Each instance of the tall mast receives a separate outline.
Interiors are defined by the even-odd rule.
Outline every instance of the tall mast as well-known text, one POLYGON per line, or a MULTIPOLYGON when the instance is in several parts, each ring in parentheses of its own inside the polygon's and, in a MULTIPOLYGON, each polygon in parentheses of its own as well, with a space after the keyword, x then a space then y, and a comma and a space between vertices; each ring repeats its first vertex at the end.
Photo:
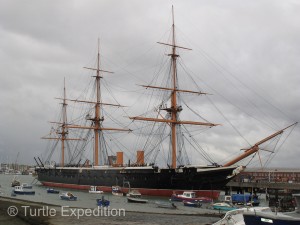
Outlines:
POLYGON ((99 164, 99 145, 100 119, 100 98, 101 100, 100 91, 100 51, 99 38, 98 41, 98 48, 97 61, 97 65, 96 82, 96 98, 95 113, 94 124, 95 122, 94 129, 94 162, 95 166, 98 166, 99 164))
POLYGON ((63 100, 62 105, 62 121, 60 122, 51 122, 49 123, 59 124, 59 125, 61 128, 61 132, 57 132, 58 135, 60 135, 60 137, 42 137, 42 139, 59 140, 61 141, 61 161, 60 166, 63 167, 64 167, 65 161, 65 141, 72 140, 72 141, 77 140, 81 141, 85 139, 72 138, 68 138, 68 132, 67 114, 67 103, 66 92, 65 77, 64 79, 64 83, 63 98, 56 98, 62 100, 63 100))
POLYGON ((177 145, 176 126, 181 124, 198 125, 213 127, 211 126, 216 126, 219 124, 215 124, 206 122, 184 121, 178 121, 178 114, 183 108, 177 105, 177 93, 180 92, 197 94, 200 95, 208 93, 186 90, 182 90, 178 89, 177 82, 177 57, 179 56, 176 51, 177 48, 188 50, 192 50, 191 49, 179 46, 176 44, 175 35, 175 31, 174 12, 173 5, 172 8, 172 43, 170 44, 166 43, 158 42, 160 44, 172 47, 172 53, 168 54, 171 58, 171 71, 172 81, 171 88, 165 87, 159 87, 146 85, 142 85, 143 87, 163 90, 167 91, 171 91, 171 104, 170 108, 161 109, 166 111, 171 114, 171 119, 148 118, 144 117, 129 117, 130 119, 137 120, 150 121, 157 122, 161 122, 170 124, 171 128, 171 147, 172 163, 171 167, 175 169, 177 166, 177 145))
MULTIPOLYGON (((172 7, 172 46, 172 52, 171 56, 172 66, 172 71, 173 87, 171 105, 171 116, 172 120, 177 122, 177 95, 176 91, 177 87, 177 71, 176 62, 178 55, 176 55, 176 51, 175 34, 174 14, 173 5, 172 7)), ((172 163, 171 167, 176 169, 176 161, 177 157, 176 146, 176 123, 172 123, 171 125, 172 149, 172 163)))
POLYGON ((61 136, 61 164, 62 168, 64 165, 64 161, 65 145, 65 140, 68 132, 67 131, 65 125, 66 127, 67 121, 67 114, 66 107, 67 109, 66 96, 66 92, 65 81, 65 77, 64 80, 64 90, 63 107, 63 120, 61 136))
POLYGON ((99 142, 100 134, 103 130, 110 131, 132 131, 128 129, 110 128, 105 128, 101 126, 101 122, 105 120, 102 116, 101 118, 101 112, 100 107, 104 105, 109 106, 123 107, 121 105, 105 103, 101 102, 101 83, 100 81, 102 77, 100 73, 100 72, 105 73, 113 73, 113 72, 102 70, 100 66, 100 40, 98 39, 97 65, 97 66, 97 68, 83 67, 86 69, 96 71, 96 76, 94 76, 96 81, 96 101, 77 100, 67 99, 68 101, 72 101, 82 103, 87 103, 94 104, 95 106, 95 117, 93 118, 88 119, 92 121, 93 121, 93 125, 89 126, 73 125, 69 125, 65 126, 68 128, 81 129, 90 129, 94 130, 94 166, 99 166, 99 149, 100 145, 99 142))

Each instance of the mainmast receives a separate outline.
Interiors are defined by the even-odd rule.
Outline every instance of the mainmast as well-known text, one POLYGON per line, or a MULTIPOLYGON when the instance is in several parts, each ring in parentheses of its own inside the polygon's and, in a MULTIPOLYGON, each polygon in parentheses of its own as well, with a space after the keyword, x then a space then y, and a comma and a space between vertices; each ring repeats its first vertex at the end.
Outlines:
POLYGON ((96 82, 96 100, 95 109, 94 128, 94 135, 95 139, 94 150, 94 162, 97 167, 99 164, 99 138, 100 134, 99 136, 100 129, 99 131, 100 125, 100 98, 101 100, 100 91, 100 49, 99 38, 98 40, 98 48, 97 61, 97 65, 96 82))
POLYGON ((191 49, 183 47, 176 45, 175 34, 174 10, 172 5, 172 44, 157 42, 160 44, 170 46, 172 47, 172 53, 168 54, 171 59, 171 64, 172 88, 163 87, 149 86, 142 85, 143 87, 171 91, 171 107, 162 109, 166 111, 171 115, 171 120, 165 119, 152 118, 138 117, 130 117, 130 119, 137 120, 151 121, 158 122, 162 122, 170 124, 171 128, 171 145, 172 153, 171 151, 172 159, 172 163, 171 167, 176 169, 177 165, 177 143, 176 128, 178 124, 202 125, 207 126, 215 126, 219 124, 189 121, 178 121, 178 114, 182 109, 182 107, 177 105, 177 94, 180 92, 194 93, 200 95, 207 93, 184 90, 179 90, 177 83, 177 57, 179 57, 176 51, 177 48, 188 50, 192 50, 191 49))
MULTIPOLYGON (((177 92, 176 94, 177 86, 177 57, 180 56, 176 54, 175 31, 174 14, 174 10, 172 5, 172 54, 170 54, 171 58, 172 68, 173 90, 171 95, 171 107, 170 111, 171 113, 171 117, 173 121, 177 121, 177 112, 179 111, 177 107, 177 92)), ((172 168, 176 168, 176 161, 177 157, 176 146, 176 123, 171 123, 172 151, 172 168)))

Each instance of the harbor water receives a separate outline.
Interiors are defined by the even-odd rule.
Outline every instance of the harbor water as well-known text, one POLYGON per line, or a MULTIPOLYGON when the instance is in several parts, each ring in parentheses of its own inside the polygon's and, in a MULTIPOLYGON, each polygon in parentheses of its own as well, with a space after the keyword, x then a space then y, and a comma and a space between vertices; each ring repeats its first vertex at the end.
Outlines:
MULTIPOLYGON (((148 204, 128 203, 126 197, 121 197, 115 196, 110 193, 98 194, 92 194, 87 191, 65 189, 59 188, 60 193, 69 191, 78 197, 77 201, 64 201, 60 199, 59 194, 47 194, 47 187, 43 186, 31 175, 22 175, 18 176, 18 180, 22 183, 33 184, 33 189, 36 195, 18 195, 14 197, 11 196, 12 191, 11 182, 15 175, 8 175, 0 174, 0 178, 1 192, 0 197, 2 205, 1 208, 0 224, 35 224, 36 222, 29 220, 29 221, 15 217, 11 218, 8 214, 8 207, 17 203, 22 209, 24 214, 25 208, 28 215, 30 207, 26 208, 25 205, 27 204, 45 208, 47 205, 47 210, 51 209, 57 213, 53 216, 45 215, 40 215, 48 218, 37 221, 37 224, 78 224, 84 222, 84 224, 151 224, 211 224, 220 219, 224 212, 215 211, 211 209, 209 204, 204 205, 200 208, 185 207, 181 202, 176 202, 177 209, 158 208, 155 202, 169 202, 169 198, 160 197, 144 196, 142 197, 148 200, 148 204), (70 216, 70 209, 85 210, 97 210, 96 200, 103 197, 110 201, 109 211, 101 208, 101 216, 90 215, 70 216), (109 215, 109 212, 120 212, 120 215, 109 215), (62 215, 62 211, 66 212, 62 215)), ((40 214, 45 213, 40 210, 40 214)))

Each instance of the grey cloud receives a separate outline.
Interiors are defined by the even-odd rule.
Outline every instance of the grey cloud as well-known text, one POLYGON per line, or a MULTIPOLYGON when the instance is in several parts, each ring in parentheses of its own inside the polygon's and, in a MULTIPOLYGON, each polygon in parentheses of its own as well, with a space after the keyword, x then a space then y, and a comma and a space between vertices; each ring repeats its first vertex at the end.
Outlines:
MULTIPOLYGON (((243 2, 235 0, 227 1, 149 1, 145 0, 117 1, 89 1, 31 1, 30 3, 21 1, 2 1, 0 12, 0 138, 0 153, 4 159, 7 155, 12 158, 20 151, 23 163, 33 163, 33 156, 43 153, 46 145, 39 138, 47 133, 50 127, 47 122, 55 117, 57 101, 53 98, 61 96, 63 77, 67 79, 68 96, 77 97, 88 80, 90 74, 81 67, 94 63, 98 36, 101 41, 102 64, 105 68, 116 73, 106 77, 108 83, 116 86, 112 88, 115 96, 121 104, 132 106, 125 110, 130 116, 142 111, 136 102, 142 102, 146 96, 137 97, 142 91, 136 84, 148 83, 156 71, 154 66, 159 66, 159 53, 164 53, 164 47, 157 45, 156 41, 167 41, 171 23, 171 4, 175 7, 175 19, 179 44, 194 49, 190 52, 180 51, 182 59, 196 82, 197 86, 183 78, 182 88, 195 88, 200 85, 201 90, 214 94, 210 98, 214 103, 240 131, 245 138, 252 144, 275 131, 274 128, 282 128, 295 121, 299 121, 300 110, 299 41, 299 3, 292 1, 255 1, 243 2), (213 63, 206 55, 213 58, 213 63)), ((194 108, 204 117, 213 122, 222 123, 221 127, 210 130, 207 135, 201 134, 199 140, 208 151, 215 155, 216 161, 223 162, 231 156, 240 153, 239 149, 248 145, 231 127, 205 97, 198 99, 188 96, 187 102, 197 103, 194 108)), ((300 130, 298 125, 287 141, 282 149, 272 161, 272 166, 287 166, 286 161, 290 160, 289 166, 298 166, 298 152, 300 130)))

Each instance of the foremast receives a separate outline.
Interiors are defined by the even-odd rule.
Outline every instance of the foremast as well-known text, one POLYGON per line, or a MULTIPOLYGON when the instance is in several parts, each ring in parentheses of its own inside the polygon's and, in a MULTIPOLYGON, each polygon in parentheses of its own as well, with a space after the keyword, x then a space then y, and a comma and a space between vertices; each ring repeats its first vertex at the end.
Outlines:
POLYGON ((177 140, 176 133, 177 125, 181 124, 200 125, 212 127, 219 124, 208 123, 204 122, 186 121, 178 121, 178 112, 182 111, 182 107, 177 104, 177 96, 179 92, 184 92, 197 94, 200 95, 207 93, 187 90, 182 90, 178 89, 177 78, 177 59, 179 56, 177 53, 177 48, 188 50, 193 50, 188 48, 187 48, 176 45, 175 33, 174 10, 172 5, 172 44, 167 43, 157 42, 160 44, 172 47, 172 52, 169 54, 171 62, 172 82, 171 88, 142 85, 143 87, 150 88, 158 89, 166 91, 171 91, 171 104, 169 108, 162 109, 166 111, 171 114, 171 119, 148 118, 144 117, 130 117, 130 119, 136 120, 140 120, 158 122, 168 123, 171 128, 171 148, 172 162, 171 167, 175 169, 177 166, 177 140))
POLYGON ((100 132, 105 131, 103 130, 116 131, 126 131, 130 132, 131 130, 130 129, 110 128, 106 128, 102 126, 102 122, 104 121, 104 117, 101 115, 101 111, 100 109, 102 105, 112 106, 123 107, 120 105, 115 104, 103 103, 101 100, 101 78, 103 78, 100 73, 114 73, 110 71, 102 70, 100 67, 100 44, 98 39, 97 65, 97 68, 83 67, 86 69, 96 71, 96 76, 94 76, 96 84, 96 102, 90 101, 80 100, 76 100, 66 99, 69 101, 94 104, 95 106, 95 114, 94 118, 89 118, 87 119, 93 121, 92 125, 90 126, 71 125, 67 125, 68 128, 81 129, 90 129, 94 130, 94 166, 99 166, 99 153, 100 145, 99 141, 100 137, 100 132))
POLYGON ((67 105, 66 92, 65 77, 64 79, 63 98, 57 98, 63 100, 62 105, 62 122, 49 122, 52 123, 59 124, 61 127, 61 131, 56 133, 61 136, 57 137, 42 137, 42 139, 59 140, 61 141, 61 159, 60 166, 64 167, 65 161, 65 142, 68 141, 73 140, 71 141, 78 140, 83 140, 85 139, 72 138, 68 138, 68 134, 69 134, 67 127, 68 122, 67 121, 67 105))

